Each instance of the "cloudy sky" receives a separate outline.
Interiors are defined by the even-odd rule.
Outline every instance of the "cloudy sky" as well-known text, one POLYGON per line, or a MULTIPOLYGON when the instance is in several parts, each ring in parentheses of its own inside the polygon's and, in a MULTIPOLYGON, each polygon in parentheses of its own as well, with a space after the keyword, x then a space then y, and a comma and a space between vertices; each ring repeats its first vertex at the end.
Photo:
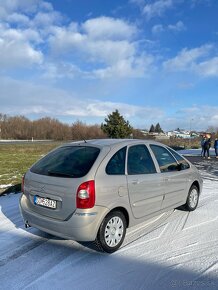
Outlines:
POLYGON ((211 126, 218 127, 218 1, 214 0, 103 0, 53 0, 49 1, 37 0, 0 0, 0 113, 11 115, 24 115, 33 120, 47 115, 68 123, 80 120, 88 124, 101 123, 108 114, 117 108, 136 128, 149 128, 152 123, 160 122, 163 129, 168 130, 178 127, 203 130, 211 126))

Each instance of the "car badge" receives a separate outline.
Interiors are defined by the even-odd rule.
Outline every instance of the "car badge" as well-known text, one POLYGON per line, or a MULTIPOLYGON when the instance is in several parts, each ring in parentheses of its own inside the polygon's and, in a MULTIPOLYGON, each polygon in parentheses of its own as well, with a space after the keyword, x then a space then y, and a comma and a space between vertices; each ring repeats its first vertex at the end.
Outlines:
POLYGON ((45 192, 45 185, 44 185, 40 187, 40 191, 43 192, 45 192))

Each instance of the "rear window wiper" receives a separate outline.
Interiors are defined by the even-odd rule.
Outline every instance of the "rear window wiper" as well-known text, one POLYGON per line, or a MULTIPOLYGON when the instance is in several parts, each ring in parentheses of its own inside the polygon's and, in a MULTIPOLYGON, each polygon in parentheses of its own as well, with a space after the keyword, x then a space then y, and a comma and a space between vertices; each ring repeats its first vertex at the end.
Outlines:
POLYGON ((47 172, 49 176, 65 177, 74 177, 74 175, 72 174, 64 173, 56 171, 48 170, 48 172, 47 172))

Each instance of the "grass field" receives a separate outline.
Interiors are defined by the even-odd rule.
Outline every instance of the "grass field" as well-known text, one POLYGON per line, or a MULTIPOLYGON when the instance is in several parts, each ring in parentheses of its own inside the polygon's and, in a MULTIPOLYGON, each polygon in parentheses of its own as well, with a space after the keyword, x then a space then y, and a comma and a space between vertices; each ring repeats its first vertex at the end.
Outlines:
POLYGON ((19 190, 21 182, 22 176, 27 170, 30 166, 44 155, 51 150, 60 145, 60 143, 54 142, 50 142, 48 143, 33 143, 11 144, 0 144, 0 194, 8 190, 15 191, 19 190))

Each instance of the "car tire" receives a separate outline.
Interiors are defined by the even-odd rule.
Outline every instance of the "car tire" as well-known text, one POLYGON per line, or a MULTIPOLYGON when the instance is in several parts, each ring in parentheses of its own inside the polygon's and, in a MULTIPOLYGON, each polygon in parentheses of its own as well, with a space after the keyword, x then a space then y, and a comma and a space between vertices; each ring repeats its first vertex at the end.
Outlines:
POLYGON ((199 190, 197 186, 193 185, 192 185, 189 191, 186 202, 184 206, 186 210, 190 211, 194 211, 196 208, 198 204, 199 198, 199 190))
POLYGON ((127 227, 126 219, 124 215, 121 211, 112 211, 105 217, 100 226, 95 243, 100 251, 111 253, 117 251, 122 244, 125 237, 126 231, 126 225, 127 227))

